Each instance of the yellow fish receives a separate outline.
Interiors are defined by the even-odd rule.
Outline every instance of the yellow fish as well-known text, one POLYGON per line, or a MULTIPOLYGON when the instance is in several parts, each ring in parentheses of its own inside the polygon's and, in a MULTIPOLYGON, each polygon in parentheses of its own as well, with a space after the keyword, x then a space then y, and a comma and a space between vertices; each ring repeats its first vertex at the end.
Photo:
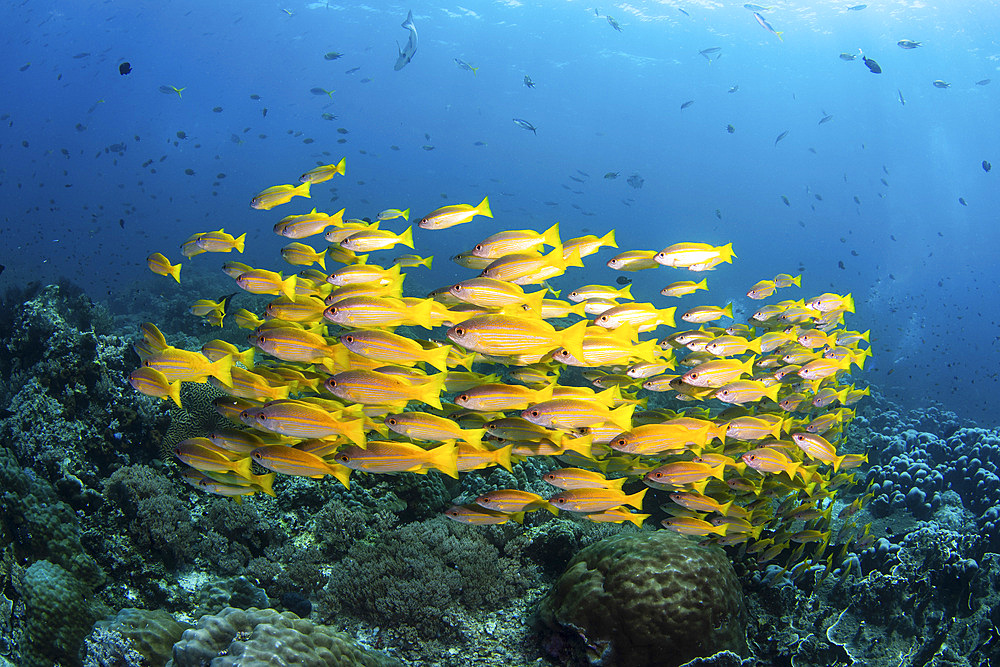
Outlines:
POLYGON ((439 208, 425 216, 419 221, 418 226, 423 229, 435 230, 448 228, 471 221, 477 215, 493 218, 489 205, 488 197, 484 197, 481 203, 475 207, 467 204, 450 205, 439 208))
POLYGON ((301 266, 308 266, 316 263, 325 270, 325 262, 326 250, 318 252, 310 246, 300 243, 294 242, 284 246, 281 250, 281 255, 284 260, 290 264, 301 266))
POLYGON ((164 276, 170 276, 174 278, 176 282, 180 283, 180 272, 182 267, 180 263, 173 265, 169 261, 163 254, 157 252, 150 255, 147 259, 147 263, 148 267, 153 273, 164 276))
POLYGON ((139 392, 146 395, 165 399, 170 398, 178 407, 182 407, 180 395, 181 381, 170 382, 163 373, 153 368, 143 367, 132 372, 129 377, 130 384, 139 392))
POLYGON ((283 185, 273 186, 258 193, 252 198, 250 205, 253 209, 268 210, 278 205, 286 203, 296 196, 306 197, 307 198, 311 197, 310 192, 310 187, 311 183, 307 181, 298 186, 290 185, 283 185))
POLYGON ((689 281, 679 281, 672 283, 660 291, 660 295, 671 297, 681 297, 693 293, 698 290, 708 290, 706 278, 699 282, 689 281))
POLYGON ((661 251, 655 255, 655 261, 660 264, 677 268, 686 268, 693 271, 710 270, 720 263, 726 262, 731 263, 734 256, 731 242, 724 246, 713 247, 709 244, 685 242, 675 244, 661 251))
POLYGON ((369 370, 349 370, 332 375, 323 383, 326 390, 335 396, 344 400, 365 405, 380 405, 402 407, 412 400, 421 401, 438 409, 442 408, 439 396, 443 389, 446 373, 440 373, 412 383, 387 374, 369 370))
POLYGON ((331 179, 337 175, 346 175, 346 158, 342 158, 338 163, 319 166, 312 169, 301 175, 299 179, 301 184, 308 182, 314 184, 326 181, 331 179))
POLYGON ((265 468, 285 475, 321 478, 328 474, 333 476, 347 488, 350 488, 349 482, 350 468, 342 465, 328 463, 315 454, 284 445, 267 445, 254 450, 251 455, 252 459, 265 468))
POLYGON ((200 248, 206 252, 229 252, 233 250, 243 253, 245 246, 246 232, 238 238, 226 233, 222 229, 212 232, 200 233, 195 243, 200 248))
POLYGON ((334 457, 335 461, 352 469, 373 473, 419 472, 428 469, 435 469, 454 478, 458 479, 457 450, 454 443, 446 443, 428 451, 412 443, 386 441, 369 441, 364 448, 353 446, 340 448, 334 457))

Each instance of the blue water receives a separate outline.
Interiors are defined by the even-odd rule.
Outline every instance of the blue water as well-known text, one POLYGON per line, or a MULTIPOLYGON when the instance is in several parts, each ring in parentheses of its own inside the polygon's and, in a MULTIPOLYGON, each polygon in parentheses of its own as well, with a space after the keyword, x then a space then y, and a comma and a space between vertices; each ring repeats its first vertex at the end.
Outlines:
MULTIPOLYGON (((733 301, 742 320, 758 305, 742 296, 752 283, 780 272, 804 273, 803 288, 779 294, 798 299, 827 291, 855 294, 859 312, 848 325, 872 331, 874 357, 862 376, 908 406, 935 400, 973 419, 996 414, 1000 355, 996 309, 1000 159, 996 121, 1000 83, 997 9, 991 2, 870 4, 861 11, 847 11, 848 3, 780 4, 762 13, 784 40, 764 30, 740 3, 622 3, 594 7, 585 3, 465 2, 461 5, 225 2, 24 2, 1 7, 0 196, 3 211, 0 289, 68 276, 96 299, 114 302, 137 289, 155 293, 174 287, 145 271, 145 256, 157 250, 179 260, 178 244, 192 233, 220 228, 248 235, 247 263, 280 269, 272 224, 288 213, 347 208, 347 217, 372 217, 385 207, 411 208, 416 217, 446 203, 475 203, 488 194, 496 217, 444 232, 417 232, 417 253, 435 255, 435 271, 407 284, 432 288, 471 274, 446 260, 497 229, 544 228, 558 220, 564 238, 616 228, 619 247, 659 249, 677 241, 733 242, 739 260, 710 274, 710 303, 733 301), (264 213, 247 207, 253 193, 343 156, 348 158, 348 175, 314 188, 314 196, 264 213), (420 45, 411 64, 393 71, 407 10, 412 8, 420 45), (879 76, 837 54, 860 49, 885 70, 879 76), (904 51, 895 42, 906 37, 924 44, 904 51), (516 126, 513 117, 537 126, 537 135, 516 126), (480 69, 476 75, 457 66, 456 57, 480 69), (640 190, 625 181, 635 173, 645 180, 640 190), (161 85, 183 88, 182 96, 160 92, 161 85), (998 172, 985 173, 981 161, 997 162, 998 172), (721 46, 710 61, 698 51, 721 46), (131 62, 132 74, 118 74, 123 61, 131 62)), ((618 274, 602 266, 613 250, 587 261, 589 272, 555 281, 561 286, 614 281, 618 274)), ((684 275, 660 271, 634 275, 638 294, 669 306, 655 291, 684 275)), ((216 275, 219 257, 186 263, 183 276, 216 275)))

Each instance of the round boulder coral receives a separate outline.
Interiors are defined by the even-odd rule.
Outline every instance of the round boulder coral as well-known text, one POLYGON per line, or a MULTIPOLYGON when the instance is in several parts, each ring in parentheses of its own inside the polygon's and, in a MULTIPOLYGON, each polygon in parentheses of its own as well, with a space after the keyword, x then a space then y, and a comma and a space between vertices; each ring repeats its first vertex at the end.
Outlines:
POLYGON ((747 654, 745 634, 746 614, 742 591, 732 565, 723 551, 714 547, 704 547, 671 531, 652 531, 610 537, 579 551, 538 609, 547 651, 560 658, 585 657, 591 664, 671 667, 725 650, 747 654))

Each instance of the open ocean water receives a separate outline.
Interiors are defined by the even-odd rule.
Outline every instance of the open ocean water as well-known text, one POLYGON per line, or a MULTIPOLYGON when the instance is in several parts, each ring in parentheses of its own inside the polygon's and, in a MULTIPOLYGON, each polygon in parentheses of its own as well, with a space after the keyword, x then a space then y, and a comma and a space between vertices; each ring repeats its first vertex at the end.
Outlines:
MULTIPOLYGON (((434 257, 432 267, 407 269, 405 294, 418 297, 476 274, 450 260, 497 231, 558 227, 562 240, 614 230, 616 244, 547 283, 564 296, 582 283, 622 287, 658 308, 732 305, 732 323, 745 323, 765 303, 746 296, 753 284, 783 274, 801 277, 801 286, 781 288, 768 303, 831 293, 854 298, 846 329, 869 333, 871 354, 847 381, 878 396, 858 405, 861 426, 840 445, 870 458, 843 504, 874 501, 872 533, 832 539, 837 576, 889 572, 885 561, 934 532, 916 522, 954 505, 971 513, 934 522, 935 530, 960 533, 963 522, 978 531, 939 571, 960 573, 938 585, 956 592, 943 617, 955 619, 996 599, 1000 444, 995 435, 1000 387, 1000 134, 1000 8, 985 0, 793 3, 468 1, 457 4, 220 1, 121 2, 17 0, 0 5, 0 292, 4 297, 3 419, 14 418, 2 432, 18 497, 74 509, 84 527, 102 515, 86 492, 65 492, 69 476, 110 507, 162 493, 182 516, 190 489, 164 486, 158 444, 172 426, 164 404, 111 415, 98 427, 104 445, 90 447, 84 425, 64 451, 50 446, 63 424, 113 402, 109 387, 71 378, 91 358, 57 333, 133 335, 145 320, 160 324, 171 343, 195 349, 219 330, 185 310, 191 301, 235 296, 227 315, 227 340, 246 346, 230 312, 257 304, 218 269, 229 259, 290 274, 304 267, 282 264, 280 251, 289 241, 271 230, 284 216, 318 210, 370 221, 388 209, 406 210, 408 220, 385 215, 380 227, 399 234, 412 225, 414 246, 373 255, 373 263, 406 253, 434 257), (662 249, 686 241, 733 247, 734 260, 698 274, 660 267, 630 273, 605 265, 618 251, 662 249), (253 195, 345 157, 346 171, 270 211, 250 208, 253 195), (479 203, 487 196, 492 215, 443 231, 420 229, 416 222, 441 206, 479 203), (184 239, 218 229, 246 238, 243 254, 181 256, 184 239), (60 381, 77 394, 56 420, 18 391, 33 382, 53 396, 60 381), (67 369, 61 376, 24 354, 26 340, 59 351, 67 369), (45 319, 45 286, 59 283, 64 326, 32 328, 45 319), (659 295, 668 282, 707 278, 710 290, 676 300, 659 295), (183 265, 180 283, 150 272, 146 258, 156 251, 183 265), (92 320, 73 309, 80 293, 98 307, 92 320), (33 463, 32 423, 49 444, 33 463)), ((129 578, 151 576, 149 566, 124 566, 115 578, 85 529, 69 541, 96 564, 67 566, 28 538, 27 501, 5 505, 5 543, 0 654, 26 665, 82 664, 83 630, 64 648, 43 651, 30 563, 56 563, 108 606, 78 613, 91 621, 111 616, 133 599, 194 621, 212 605, 176 597, 180 572, 249 577, 256 587, 231 606, 294 609, 293 591, 326 612, 347 595, 332 578, 323 596, 303 589, 304 577, 270 572, 296 538, 272 535, 276 509, 260 494, 247 501, 246 554, 220 564, 209 555, 222 542, 185 551, 176 544, 213 530, 199 514, 174 520, 166 538, 140 525, 158 510, 118 509, 136 552, 156 551, 155 570, 174 582, 173 599, 129 578)), ((384 648, 413 664, 523 664, 495 649, 462 662, 458 638, 422 627, 380 640, 377 627, 408 622, 359 605, 344 624, 370 648, 384 648)), ((339 563, 369 542, 442 513, 425 491, 386 502, 406 519, 356 519, 376 533, 352 532, 351 510, 336 509, 345 547, 299 541, 339 563)), ((504 600, 530 609, 574 551, 564 544, 558 564, 521 561, 504 600)), ((845 655, 818 652, 799 664, 890 664, 886 655, 849 646, 844 614, 820 626, 845 655)), ((550 639, 543 650, 515 632, 510 640, 524 665, 567 658, 550 639)), ((100 343, 101 366, 123 386, 140 359, 125 348, 115 357, 100 343)), ((898 638, 926 636, 925 626, 886 633, 901 663, 918 649, 898 638)), ((435 497, 470 500, 490 488, 467 482, 435 497)), ((959 655, 997 660, 996 639, 983 639, 959 655)), ((333 497, 331 491, 314 507, 284 487, 300 519, 333 497)), ((102 660, 93 635, 87 664, 161 664, 102 660)), ((820 566, 826 557, 810 534, 799 540, 820 566)), ((784 655, 773 641, 752 645, 758 657, 784 655)), ((444 543, 429 527, 414 543, 444 543)), ((310 561, 318 579, 331 576, 329 566, 310 561)), ((474 546, 486 563, 497 544, 474 546)), ((738 569, 744 586, 763 577, 738 569)), ((244 525, 219 514, 211 525, 244 525)), ((819 486, 835 486, 835 467, 819 486)), ((236 503, 213 498, 228 514, 236 503)))

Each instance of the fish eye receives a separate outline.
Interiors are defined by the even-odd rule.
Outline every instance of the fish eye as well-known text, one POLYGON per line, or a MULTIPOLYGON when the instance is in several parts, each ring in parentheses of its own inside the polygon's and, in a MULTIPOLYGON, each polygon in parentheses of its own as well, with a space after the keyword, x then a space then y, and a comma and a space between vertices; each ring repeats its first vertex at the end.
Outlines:
POLYGON ((481 244, 477 244, 475 247, 475 250, 482 250, 482 246, 481 244))
POLYGON ((469 395, 467 394, 460 394, 462 395, 458 396, 456 400, 464 402, 469 400, 469 395))
POLYGON ((627 444, 627 442, 625 438, 621 438, 617 440, 616 444, 620 445, 618 446, 623 446, 627 444))
POLYGON ((697 379, 699 375, 699 373, 690 373, 689 376, 690 379, 697 379))
POLYGON ((390 425, 395 425, 397 424, 397 420, 393 418, 391 418, 386 422, 390 425))
POLYGON ((465 329, 460 327, 455 329, 455 333, 459 336, 463 336, 465 333, 465 329))
POLYGON ((257 417, 259 421, 266 421, 267 419, 267 415, 263 413, 258 413, 257 417))
POLYGON ((336 459, 340 461, 345 462, 349 461, 349 457, 345 454, 341 454, 336 457, 336 459))
POLYGON ((354 337, 350 335, 347 335, 343 337, 344 340, 349 343, 354 342, 354 337))
POLYGON ((531 414, 534 417, 538 417, 539 415, 539 411, 535 410, 533 410, 532 409, 531 414))

